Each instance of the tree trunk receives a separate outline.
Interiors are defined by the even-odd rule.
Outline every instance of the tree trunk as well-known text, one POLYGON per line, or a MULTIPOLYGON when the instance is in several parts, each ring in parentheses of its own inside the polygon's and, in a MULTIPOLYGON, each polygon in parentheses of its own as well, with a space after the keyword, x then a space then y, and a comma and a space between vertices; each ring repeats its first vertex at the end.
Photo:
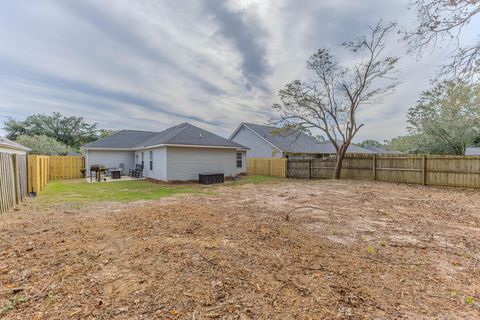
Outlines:
POLYGON ((341 175, 342 166, 344 157, 345 157, 345 153, 343 152, 339 152, 336 157, 336 164, 335 168, 334 179, 340 179, 341 175))

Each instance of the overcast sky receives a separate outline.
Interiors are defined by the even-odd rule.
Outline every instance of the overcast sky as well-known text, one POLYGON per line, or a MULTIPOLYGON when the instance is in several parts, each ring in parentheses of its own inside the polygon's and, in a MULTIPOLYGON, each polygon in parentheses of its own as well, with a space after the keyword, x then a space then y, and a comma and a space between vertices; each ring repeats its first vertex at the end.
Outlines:
MULTIPOLYGON (((305 78, 305 60, 319 48, 332 48, 365 32, 365 26, 375 24, 381 17, 386 21, 396 21, 404 28, 412 24, 414 13, 408 10, 408 0, 335 0, 262 0, 206 1, 116 0, 56 0, 0 0, 0 122, 10 117, 20 120, 31 114, 58 111, 66 115, 80 115, 104 128, 153 130, 158 131, 186 121, 227 137, 240 122, 265 123, 274 114, 271 106, 277 99, 277 91, 292 80, 305 78)), ((366 107, 359 117, 365 124, 355 141, 371 138, 382 140, 404 134, 406 112, 437 71, 448 50, 437 50, 419 61, 406 55, 404 45, 393 38, 389 42, 389 52, 400 56, 401 86, 380 104, 366 107)), ((465 31, 465 38, 473 37, 476 24, 465 31)))

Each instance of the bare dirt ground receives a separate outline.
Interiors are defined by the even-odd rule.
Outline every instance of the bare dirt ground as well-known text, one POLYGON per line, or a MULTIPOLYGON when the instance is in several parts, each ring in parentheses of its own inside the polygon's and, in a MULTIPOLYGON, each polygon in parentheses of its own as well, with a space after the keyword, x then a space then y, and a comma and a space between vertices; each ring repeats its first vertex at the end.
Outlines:
POLYGON ((0 216, 0 318, 15 319, 383 319, 480 319, 480 244, 480 191, 354 181, 286 181, 286 182, 213 188, 214 194, 177 196, 156 201, 124 204, 100 203, 74 208, 66 207, 36 208, 34 199, 20 210, 0 216))

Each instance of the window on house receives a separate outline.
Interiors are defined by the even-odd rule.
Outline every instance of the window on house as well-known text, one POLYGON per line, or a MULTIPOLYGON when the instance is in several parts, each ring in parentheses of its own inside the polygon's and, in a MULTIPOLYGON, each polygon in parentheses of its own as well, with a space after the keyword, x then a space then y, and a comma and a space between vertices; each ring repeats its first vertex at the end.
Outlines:
POLYGON ((149 151, 149 164, 150 170, 153 170, 153 151, 149 151))
POLYGON ((236 157, 236 162, 237 168, 242 168, 243 166, 243 157, 242 152, 237 152, 236 157))
POLYGON ((141 152, 141 164, 144 169, 144 152, 141 152))

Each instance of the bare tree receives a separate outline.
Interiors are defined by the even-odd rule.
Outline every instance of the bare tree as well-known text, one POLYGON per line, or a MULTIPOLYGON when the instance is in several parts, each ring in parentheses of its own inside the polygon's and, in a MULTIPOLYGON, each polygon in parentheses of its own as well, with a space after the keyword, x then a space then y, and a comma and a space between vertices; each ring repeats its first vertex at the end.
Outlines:
POLYGON ((450 62, 442 68, 442 74, 446 74, 465 79, 470 79, 478 75, 480 71, 480 40, 464 47, 460 47, 460 37, 461 32, 475 17, 480 18, 480 0, 412 0, 411 5, 416 9, 418 24, 415 29, 405 33, 404 38, 408 43, 411 50, 421 54, 426 48, 435 47, 441 43, 455 44, 455 49, 450 62))
POLYGON ((307 63, 307 68, 311 71, 312 77, 307 83, 296 80, 288 84, 279 93, 281 103, 272 105, 278 112, 278 117, 272 121, 286 131, 318 129, 329 139, 336 149, 336 165, 334 177, 339 180, 345 154, 352 140, 363 124, 358 122, 357 114, 363 106, 376 102, 384 96, 392 91, 397 84, 393 71, 399 58, 383 55, 386 36, 395 28, 395 24, 382 25, 381 21, 374 27, 369 27, 369 34, 342 45, 353 53, 356 62, 349 66, 342 66, 328 49, 321 49, 311 56, 307 63))

